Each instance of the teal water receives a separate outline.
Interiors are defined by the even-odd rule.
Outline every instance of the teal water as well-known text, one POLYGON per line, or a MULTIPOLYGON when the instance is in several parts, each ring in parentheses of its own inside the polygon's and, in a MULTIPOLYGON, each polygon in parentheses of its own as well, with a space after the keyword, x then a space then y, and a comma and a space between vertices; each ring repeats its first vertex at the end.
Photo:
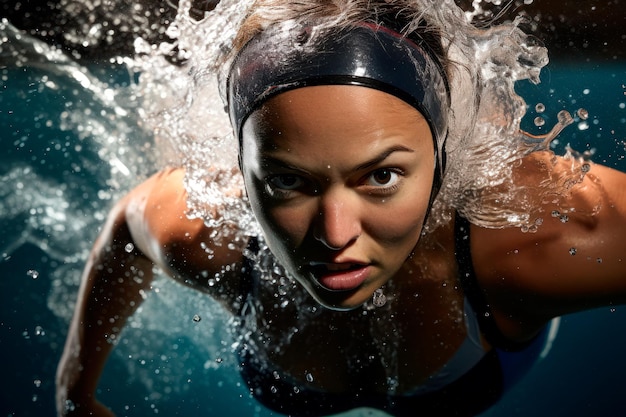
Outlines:
MULTIPOLYGON (((57 69, 55 62, 15 68, 5 62, 0 81, 0 199, 0 343, 4 375, 0 395, 0 416, 54 416, 54 374, 66 334, 70 310, 75 299, 78 274, 104 215, 116 197, 150 171, 151 136, 143 133, 131 107, 127 114, 119 111, 119 102, 112 104, 57 69)), ((273 415, 251 399, 235 370, 230 337, 224 329, 228 317, 206 297, 163 279, 157 281, 157 290, 127 328, 103 376, 99 391, 100 399, 120 416, 273 415), (203 318, 198 322, 191 319, 196 313, 203 318)), ((565 317, 550 356, 534 368, 526 379, 483 416, 561 416, 620 415, 626 408, 626 397, 620 394, 624 387, 626 338, 622 334, 626 324, 626 307, 617 306, 565 317)), ((626 172, 626 87, 626 62, 603 67, 553 63, 543 73, 541 85, 521 85, 519 90, 531 107, 522 127, 532 133, 545 133, 556 121, 557 111, 584 108, 590 113, 587 121, 579 120, 560 136, 556 151, 560 154, 569 142, 577 151, 596 150, 593 159, 626 172), (533 119, 542 115, 546 125, 537 128, 533 119), (538 114, 533 107, 540 102, 546 110, 538 114)), ((81 67, 84 73, 97 74, 103 85, 122 91, 131 80, 122 67, 81 67)))

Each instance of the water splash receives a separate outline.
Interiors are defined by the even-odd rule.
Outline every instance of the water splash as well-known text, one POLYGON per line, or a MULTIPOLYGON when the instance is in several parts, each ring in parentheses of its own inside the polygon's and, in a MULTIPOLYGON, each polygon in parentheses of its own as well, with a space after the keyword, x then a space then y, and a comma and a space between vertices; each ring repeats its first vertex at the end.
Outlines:
MULTIPOLYGON (((488 227, 523 226, 535 221, 527 216, 529 206, 515 203, 521 191, 510 186, 506 194, 491 195, 494 189, 511 183, 511 165, 534 150, 549 149, 548 143, 568 124, 562 120, 546 135, 539 138, 520 131, 520 122, 526 111, 526 103, 514 90, 515 82, 525 80, 538 84, 540 71, 548 62, 546 49, 520 29, 523 19, 484 29, 475 27, 471 21, 484 13, 483 2, 475 1, 473 11, 463 12, 453 1, 413 0, 425 11, 420 16, 445 34, 444 41, 450 63, 452 103, 450 113, 450 126, 447 147, 449 165, 445 180, 427 226, 428 230, 450 221, 449 208, 455 208, 473 222, 488 227)), ((190 16, 191 5, 190 1, 181 1, 179 12, 168 33, 176 41, 156 47, 138 43, 139 51, 143 53, 141 87, 149 105, 144 105, 144 118, 160 139, 174 149, 187 172, 185 183, 189 194, 190 216, 204 218, 208 224, 214 224, 211 208, 218 206, 218 218, 226 222, 236 221, 243 226, 244 234, 258 234, 259 230, 244 199, 225 197, 223 189, 243 190, 242 179, 235 172, 237 149, 219 93, 219 78, 238 27, 251 5, 250 1, 242 2, 224 1, 200 22, 190 16), (178 67, 168 65, 165 57, 175 51, 185 64, 178 67)))
MULTIPOLYGON (((0 172, 2 208, 0 218, 3 234, 0 238, 0 251, 5 259, 24 246, 37 246, 54 268, 44 278, 51 283, 46 301, 49 311, 65 323, 69 323, 78 290, 81 272, 97 234, 111 207, 120 197, 172 157, 167 148, 158 146, 139 117, 139 94, 134 83, 136 66, 128 59, 115 60, 115 69, 88 68, 61 51, 24 34, 3 20, 0 26, 0 85, 2 89, 0 117, 9 129, 2 135, 6 154, 0 172), (99 76, 102 71, 107 75, 104 82, 99 76)), ((152 294, 124 330, 126 338, 118 338, 114 355, 122 357, 133 380, 160 393, 190 390, 189 376, 184 369, 193 369, 197 365, 189 352, 192 347, 202 352, 202 357, 233 356, 223 354, 228 349, 220 342, 231 337, 226 330, 188 320, 196 314, 226 323, 228 317, 220 307, 206 297, 162 278, 156 278, 152 294), (163 345, 176 336, 185 341, 179 350, 163 345), (169 366, 162 358, 162 352, 168 352, 176 366, 169 366)), ((43 275, 34 270, 27 272, 29 279, 44 280, 43 275)), ((59 340, 49 337, 50 342, 57 351, 59 340)), ((220 377, 236 377, 236 373, 225 372, 220 377)), ((235 364, 227 361, 224 366, 234 369, 235 364)))
MULTIPOLYGON (((157 40, 142 33, 161 32, 162 28, 153 28, 151 20, 133 19, 136 56, 114 59, 129 80, 119 84, 104 82, 64 52, 26 36, 4 21, 0 24, 0 87, 11 89, 19 75, 24 78, 24 91, 35 91, 40 98, 51 97, 59 111, 53 114, 50 106, 42 106, 37 120, 29 120, 28 124, 41 124, 51 138, 48 156, 6 166, 1 173, 2 225, 24 225, 16 240, 1 243, 0 249, 7 255, 25 243, 33 243, 62 265, 54 270, 48 305, 57 316, 69 321, 82 267, 98 229, 114 201, 154 169, 170 164, 186 167, 185 183, 189 196, 190 216, 202 218, 211 226, 238 225, 247 236, 260 233, 243 196, 243 183, 237 171, 237 149, 219 91, 218 78, 223 58, 252 1, 225 1, 199 21, 190 1, 183 0, 172 24, 164 34, 173 41, 157 40), (41 169, 54 153, 66 166, 56 178, 41 169), (212 207, 218 205, 220 216, 213 217, 212 207)), ((544 148, 571 121, 565 115, 546 136, 533 136, 518 129, 526 104, 512 89, 517 80, 539 81, 539 71, 547 62, 547 52, 519 29, 520 20, 491 29, 477 29, 469 23, 474 15, 459 10, 452 0, 424 2, 427 18, 444 31, 451 62, 452 109, 448 148, 450 169, 433 213, 432 228, 448 220, 445 208, 456 207, 475 223, 498 228, 510 224, 528 228, 537 224, 527 216, 527 204, 502 210, 502 201, 515 202, 519 189, 496 195, 491 189, 508 181, 509 166, 527 153, 544 148)), ((138 359, 127 362, 130 374, 158 392, 153 369, 144 364, 163 362, 143 347, 162 344, 162 333, 188 338, 209 357, 231 357, 220 342, 230 337, 204 326, 208 321, 226 321, 224 312, 202 296, 179 288, 165 280, 156 280, 154 292, 125 330, 138 345, 121 343, 115 354, 138 359), (195 316, 213 318, 200 321, 188 320, 195 316)), ((321 312, 313 302, 292 299, 294 284, 274 262, 265 247, 257 261, 267 291, 275 291, 277 302, 287 311, 298 304, 298 322, 276 345, 278 349, 321 312)), ((95 45, 108 37, 105 25, 87 16, 95 3, 81 2, 86 9, 72 9, 67 1, 68 12, 80 22, 81 31, 68 31, 66 38, 77 44, 95 45)), ((557 194, 579 179, 587 156, 569 152, 573 170, 558 181, 545 195, 557 194)), ((12 138, 17 149, 36 152, 28 132, 12 138)), ((186 374, 171 368, 166 374, 172 386, 185 388, 186 374)), ((136 10, 124 17, 119 10, 109 10, 104 21, 121 22, 143 11, 136 10)), ((249 338, 238 342, 260 343, 249 338)), ((11 92, 22 99, 25 93, 11 92)))

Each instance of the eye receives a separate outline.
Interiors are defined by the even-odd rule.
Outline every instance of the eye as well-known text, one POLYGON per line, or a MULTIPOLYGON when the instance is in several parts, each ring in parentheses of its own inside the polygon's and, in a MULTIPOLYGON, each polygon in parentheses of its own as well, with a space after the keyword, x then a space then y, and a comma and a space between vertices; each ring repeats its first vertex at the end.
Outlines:
POLYGON ((303 186, 304 182, 303 179, 296 175, 288 174, 279 174, 271 177, 266 181, 269 187, 275 190, 282 190, 287 191, 294 190, 298 188, 303 186))
POLYGON ((367 178, 366 185, 377 187, 391 187, 395 185, 399 180, 399 173, 391 169, 386 168, 382 168, 372 172, 367 178))

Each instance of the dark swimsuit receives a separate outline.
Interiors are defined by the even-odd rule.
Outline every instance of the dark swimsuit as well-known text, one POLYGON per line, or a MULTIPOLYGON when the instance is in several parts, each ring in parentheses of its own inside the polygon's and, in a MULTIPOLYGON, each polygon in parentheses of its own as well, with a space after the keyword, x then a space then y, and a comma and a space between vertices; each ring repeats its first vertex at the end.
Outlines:
MULTIPOLYGON (((240 349, 239 353, 242 377, 257 400, 270 409, 291 416, 321 416, 343 412, 356 408, 369 407, 383 410, 393 416, 453 416, 458 417, 475 415, 493 405, 511 385, 519 379, 537 359, 544 348, 548 334, 547 330, 528 343, 515 344, 506 339, 499 331, 491 315, 489 307, 475 277, 470 253, 469 222, 457 215, 455 221, 455 251, 460 273, 460 279, 466 298, 475 314, 480 330, 495 349, 481 353, 475 365, 459 377, 437 389, 423 392, 418 388, 415 394, 393 395, 359 391, 340 393, 331 393, 307 387, 283 375, 279 377, 262 361, 256 360, 248 350, 240 349)), ((252 294, 252 273, 248 271, 249 290, 252 294)), ((245 268, 252 272, 253 264, 245 268)))

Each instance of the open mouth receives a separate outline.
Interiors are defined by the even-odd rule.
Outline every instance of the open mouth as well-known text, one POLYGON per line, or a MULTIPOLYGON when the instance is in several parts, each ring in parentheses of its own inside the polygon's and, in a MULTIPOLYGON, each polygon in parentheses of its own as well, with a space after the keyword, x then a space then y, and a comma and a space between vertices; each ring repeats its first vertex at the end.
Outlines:
POLYGON ((368 264, 350 263, 311 263, 310 269, 314 277, 319 284, 326 289, 334 291, 346 291, 353 290, 360 286, 367 278, 370 272, 370 268, 368 264))

